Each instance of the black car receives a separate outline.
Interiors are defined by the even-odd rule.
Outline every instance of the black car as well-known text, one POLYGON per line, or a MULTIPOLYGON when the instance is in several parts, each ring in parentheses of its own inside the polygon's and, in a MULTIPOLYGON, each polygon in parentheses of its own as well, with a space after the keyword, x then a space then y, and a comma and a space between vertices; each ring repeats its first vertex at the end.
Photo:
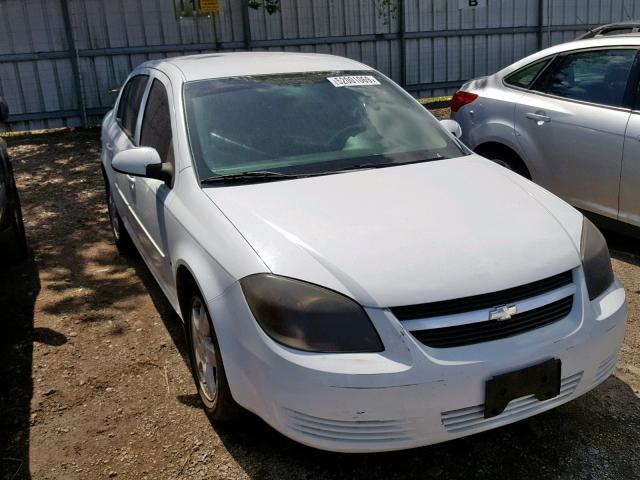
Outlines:
MULTIPOLYGON (((12 165, 8 156, 6 143, 0 137, 0 264, 11 264, 18 263, 25 258, 27 251, 26 239, 19 197, 14 178, 12 165)), ((8 107, 5 101, 0 96, 0 122, 6 122, 8 117, 8 107)))
POLYGON ((631 21, 618 22, 604 25, 591 29, 584 34, 576 38, 576 40, 580 40, 585 39, 603 36, 621 35, 622 34, 634 33, 640 31, 640 21, 636 20, 629 20, 631 21))

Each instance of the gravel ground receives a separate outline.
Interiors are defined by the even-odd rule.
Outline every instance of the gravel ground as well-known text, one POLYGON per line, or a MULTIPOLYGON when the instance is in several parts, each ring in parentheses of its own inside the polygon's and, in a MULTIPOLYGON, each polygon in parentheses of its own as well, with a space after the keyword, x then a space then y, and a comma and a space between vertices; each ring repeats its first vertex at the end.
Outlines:
POLYGON ((626 339, 615 374, 594 391, 563 407, 511 426, 440 445, 394 453, 370 455, 338 455, 309 449, 286 439, 252 415, 235 424, 213 425, 202 412, 188 368, 181 324, 140 259, 119 256, 111 241, 99 167, 99 140, 98 131, 66 131, 49 134, 7 138, 17 174, 32 254, 26 264, 0 271, 0 383, 0 479, 84 479, 117 478, 153 479, 282 478, 576 478, 640 478, 640 247, 635 240, 608 234, 616 273, 626 286, 630 310, 626 339))

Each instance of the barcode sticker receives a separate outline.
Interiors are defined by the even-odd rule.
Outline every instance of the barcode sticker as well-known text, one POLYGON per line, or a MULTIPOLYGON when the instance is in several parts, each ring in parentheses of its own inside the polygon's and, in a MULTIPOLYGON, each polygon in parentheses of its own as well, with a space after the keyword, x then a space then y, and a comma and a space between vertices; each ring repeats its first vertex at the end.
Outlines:
POLYGON ((331 82, 334 87, 355 86, 381 85, 377 79, 372 76, 342 76, 338 77, 327 77, 327 81, 331 82))

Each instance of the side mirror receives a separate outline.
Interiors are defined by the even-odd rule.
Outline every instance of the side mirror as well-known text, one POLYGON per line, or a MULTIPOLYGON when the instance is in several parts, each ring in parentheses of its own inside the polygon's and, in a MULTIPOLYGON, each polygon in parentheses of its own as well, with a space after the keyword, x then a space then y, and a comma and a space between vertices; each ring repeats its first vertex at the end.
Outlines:
POLYGON ((135 176, 158 179, 170 185, 173 175, 172 168, 170 163, 163 163, 158 153, 154 148, 148 147, 138 147, 117 153, 112 160, 111 165, 114 170, 119 173, 135 176))
POLYGON ((456 138, 460 138, 462 134, 462 129, 457 121, 448 119, 440 120, 441 125, 456 138))
POLYGON ((9 114, 9 110, 8 105, 5 100, 1 97, 0 98, 0 123, 3 123, 8 121, 9 114))

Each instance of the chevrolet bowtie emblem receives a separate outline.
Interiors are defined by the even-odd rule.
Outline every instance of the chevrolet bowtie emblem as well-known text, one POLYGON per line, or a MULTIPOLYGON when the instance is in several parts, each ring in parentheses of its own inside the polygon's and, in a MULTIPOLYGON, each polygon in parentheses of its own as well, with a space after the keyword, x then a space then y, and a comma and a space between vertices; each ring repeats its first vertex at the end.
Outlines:
POLYGON ((503 321, 511 319, 513 315, 517 314, 517 307, 514 305, 503 305, 493 308, 489 313, 489 320, 503 321))

